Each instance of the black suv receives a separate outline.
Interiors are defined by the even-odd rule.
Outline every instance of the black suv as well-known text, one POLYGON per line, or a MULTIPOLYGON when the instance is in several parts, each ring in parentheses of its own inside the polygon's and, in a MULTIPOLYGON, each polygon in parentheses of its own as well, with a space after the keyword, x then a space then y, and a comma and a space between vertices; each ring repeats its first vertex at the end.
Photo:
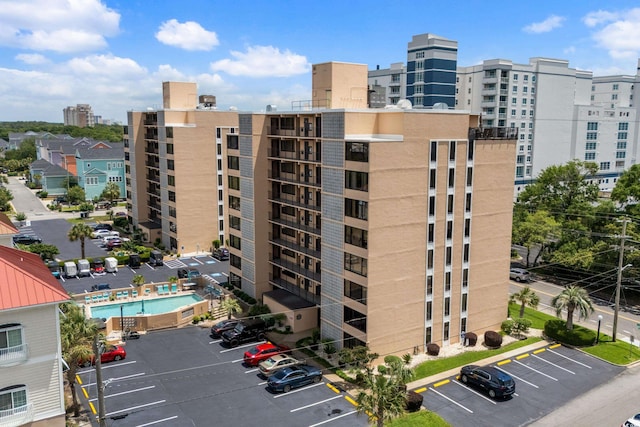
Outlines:
POLYGON ((101 230, 107 230, 112 231, 113 228, 112 225, 111 225, 107 223, 98 223, 100 224, 96 224, 93 228, 94 231, 101 230))
POLYGON ((482 367, 474 365, 469 365, 461 368, 460 375, 460 380, 465 384, 470 384, 475 385, 487 391, 491 398, 500 397, 506 397, 515 393, 515 383, 511 376, 496 368, 488 366, 482 367))
POLYGON ((14 244, 18 244, 29 245, 37 243, 42 243, 42 240, 38 237, 34 235, 22 235, 21 234, 13 236, 13 242, 14 244))
POLYGON ((229 250, 226 248, 219 248, 214 251, 213 256, 216 259, 223 261, 229 260, 229 250))
POLYGON ((221 336, 225 332, 234 329, 240 320, 230 319, 228 320, 224 320, 217 323, 211 328, 211 336, 216 338, 221 336))
POLYGON ((193 279, 201 276, 200 272, 195 268, 182 268, 177 271, 178 278, 180 278, 193 279))
POLYGON ((235 347, 242 343, 252 341, 261 341, 265 339, 267 327, 265 321, 262 319, 241 320, 235 327, 234 329, 226 331, 222 333, 222 340, 231 348, 235 347))

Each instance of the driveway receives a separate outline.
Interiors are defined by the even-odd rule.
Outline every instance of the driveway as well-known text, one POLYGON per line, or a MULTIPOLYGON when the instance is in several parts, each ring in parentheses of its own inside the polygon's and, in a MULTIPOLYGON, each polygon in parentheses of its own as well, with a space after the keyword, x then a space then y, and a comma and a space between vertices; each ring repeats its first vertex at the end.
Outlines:
POLYGON ((52 212, 47 209, 38 197, 36 197, 32 190, 25 186, 24 181, 14 177, 8 177, 9 183, 6 187, 12 192, 14 198, 11 203, 12 203, 16 212, 22 212, 26 214, 29 221, 44 219, 56 218, 60 214, 52 212))

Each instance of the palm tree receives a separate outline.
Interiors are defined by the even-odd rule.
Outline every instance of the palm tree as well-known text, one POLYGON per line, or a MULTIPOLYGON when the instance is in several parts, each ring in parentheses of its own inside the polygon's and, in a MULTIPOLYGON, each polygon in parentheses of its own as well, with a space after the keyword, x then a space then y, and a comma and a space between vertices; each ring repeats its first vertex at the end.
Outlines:
POLYGON ((109 182, 105 185, 104 189, 101 194, 101 198, 108 199, 111 205, 113 204, 113 200, 119 198, 120 196, 120 188, 118 184, 114 182, 109 182))
POLYGON ((538 306, 540 299, 538 295, 528 286, 526 286, 519 292, 515 293, 510 296, 510 303, 517 303, 521 304, 519 316, 520 318, 524 318, 525 306, 529 305, 528 306, 534 309, 538 306))
POLYGON ((242 309, 238 302, 235 298, 231 297, 227 297, 222 301, 220 305, 223 310, 227 312, 228 318, 229 319, 231 319, 232 314, 242 312, 242 309))
POLYGON ((63 314, 60 321, 60 331, 62 355, 69 368, 66 372, 67 379, 72 396, 73 402, 74 417, 78 417, 80 412, 80 407, 75 388, 77 371, 84 360, 89 360, 93 354, 92 343, 98 331, 97 325, 87 320, 79 307, 72 303, 65 303, 60 307, 63 314))
POLYGON ((358 412, 367 414, 369 421, 376 422, 377 427, 383 427, 385 421, 392 419, 399 416, 404 413, 406 402, 406 396, 403 385, 395 375, 388 376, 382 375, 376 375, 368 368, 365 377, 365 384, 356 399, 358 412))
POLYGON ((93 232, 92 228, 87 225, 78 223, 74 225, 70 230, 68 234, 69 241, 73 241, 80 240, 81 248, 81 258, 84 259, 85 257, 85 239, 90 238, 93 232))
POLYGON ((562 310, 566 309, 567 313, 566 330, 573 330, 573 314, 576 309, 578 310, 578 320, 587 318, 594 310, 592 302, 586 290, 576 285, 573 285, 566 288, 558 295, 552 299, 551 304, 556 310, 556 316, 560 318, 562 310))
POLYGON ((145 279, 143 275, 140 275, 138 274, 134 276, 132 280, 132 284, 139 286, 143 285, 145 283, 145 279))

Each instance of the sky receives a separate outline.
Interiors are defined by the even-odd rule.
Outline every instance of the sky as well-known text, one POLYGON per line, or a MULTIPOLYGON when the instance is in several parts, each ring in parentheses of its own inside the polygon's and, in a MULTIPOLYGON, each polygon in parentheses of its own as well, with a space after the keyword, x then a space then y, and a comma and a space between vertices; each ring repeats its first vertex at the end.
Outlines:
POLYGON ((406 49, 413 35, 432 33, 458 42, 458 66, 468 66, 499 58, 526 65, 533 56, 568 60, 571 68, 593 71, 594 75, 635 75, 640 55, 640 4, 637 0, 593 1, 494 1, 422 2, 399 0, 325 0, 319 1, 279 0, 0 0, 0 121, 35 121, 63 122, 63 107, 89 103, 97 116, 126 123, 127 111, 162 107, 162 81, 196 81, 199 94, 216 95, 219 110, 264 111, 267 105, 276 105, 279 110, 290 110, 292 102, 311 99, 311 65, 331 61, 367 64, 370 69, 387 68, 393 63, 406 63, 406 49))

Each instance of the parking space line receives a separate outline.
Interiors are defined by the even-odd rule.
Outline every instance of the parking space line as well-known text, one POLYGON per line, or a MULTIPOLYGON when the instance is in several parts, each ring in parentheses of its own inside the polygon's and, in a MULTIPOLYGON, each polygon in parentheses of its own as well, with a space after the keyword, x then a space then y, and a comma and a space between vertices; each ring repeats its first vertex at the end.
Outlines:
POLYGON ((546 363, 556 367, 567 372, 572 374, 575 375, 575 372, 565 368, 546 360, 538 356, 534 355, 532 356, 546 363))
MULTIPOLYGON (((102 370, 118 367, 125 365, 136 363, 136 361, 131 361, 127 362, 119 363, 118 364, 106 366, 102 366, 102 370)), ((83 373, 86 372, 92 372, 93 370, 93 369, 89 371, 83 371, 83 373)))
POLYGON ((430 387, 429 390, 430 390, 439 395, 445 399, 456 405, 465 410, 469 412, 469 413, 473 413, 473 411, 450 398, 430 387))
POLYGON ((495 405, 497 404, 496 402, 483 395, 458 381, 453 381, 451 382, 464 388, 480 397, 486 400, 495 405))
POLYGON ((261 382, 257 385, 264 385, 268 383, 268 381, 264 381, 262 382, 261 382))
POLYGON ((255 372, 259 370, 259 368, 254 368, 256 369, 252 369, 245 371, 245 374, 251 373, 255 372))
POLYGON ((193 260, 201 264, 202 265, 204 265, 204 263, 196 258, 194 257, 192 257, 193 260))
POLYGON ((335 417, 328 420, 322 421, 322 422, 311 425, 308 427, 314 427, 325 424, 331 422, 332 422, 343 417, 351 415, 357 412, 356 410, 349 412, 335 417))
POLYGON ((236 347, 223 350, 220 351, 220 353, 224 353, 235 350, 253 346, 266 343, 268 341, 259 341, 261 342, 256 342, 248 344, 242 346, 238 346, 236 347))
MULTIPOLYGON (((106 380, 104 381, 111 381, 111 382, 140 376, 145 375, 145 373, 139 373, 135 374, 126 376, 113 378, 109 378, 106 380)), ((96 385, 95 381, 94 383, 89 383, 82 386, 83 387, 87 387, 91 386, 96 385)))
MULTIPOLYGON (((105 399, 108 398, 122 395, 150 389, 155 388, 155 385, 151 386, 150 386, 133 390, 125 391, 123 392, 106 395, 104 397, 105 399)), ((91 401, 95 401, 98 399, 96 398, 92 398, 94 399, 89 399, 90 403, 91 401)), ((85 390, 84 388, 83 391, 85 390)))
POLYGON ((589 369, 592 369, 592 367, 590 366, 575 360, 570 358, 555 351, 551 350, 549 350, 550 352, 566 359, 580 365, 585 367, 589 369))
POLYGON ((137 427, 144 427, 156 424, 163 422, 172 420, 178 418, 178 416, 174 416, 170 417, 155 421, 143 424, 136 426, 137 427))
POLYGON ((137 409, 154 405, 164 403, 167 401, 165 400, 161 400, 159 401, 153 402, 146 404, 136 406, 120 410, 105 414, 105 418, 119 413, 131 411, 137 409))
POLYGON ((291 395, 299 392, 325 384, 324 382, 320 382, 320 383, 315 384, 294 390, 287 393, 281 394, 274 396, 274 399, 291 395))
POLYGON ((230 363, 237 363, 242 362, 245 360, 243 359, 237 359, 235 360, 234 360, 230 363))
POLYGON ((336 393, 339 394, 341 393, 336 387, 329 383, 326 384, 328 388, 329 388, 336 393))
POLYGON ((89 402, 89 405, 91 410, 94 415, 98 413, 97 412, 95 408, 95 407, 92 402, 89 402))
POLYGON ((518 380, 527 384, 535 388, 539 388, 538 386, 532 383, 505 370, 501 368, 496 367, 496 369, 497 369, 505 373, 506 373, 514 378, 518 379, 518 380))
POLYGON ((336 396, 320 401, 307 405, 290 410, 290 412, 296 412, 300 410, 315 406, 320 404, 325 403, 329 401, 337 399, 343 397, 341 396, 336 396))
POLYGON ((555 381, 558 381, 558 379, 551 376, 533 368, 526 365, 525 364, 518 361, 515 361, 515 363, 517 363, 524 367, 551 379, 555 381))
POLYGON ((211 341, 210 340, 209 344, 214 344, 222 342, 222 339, 217 340, 211 341))

